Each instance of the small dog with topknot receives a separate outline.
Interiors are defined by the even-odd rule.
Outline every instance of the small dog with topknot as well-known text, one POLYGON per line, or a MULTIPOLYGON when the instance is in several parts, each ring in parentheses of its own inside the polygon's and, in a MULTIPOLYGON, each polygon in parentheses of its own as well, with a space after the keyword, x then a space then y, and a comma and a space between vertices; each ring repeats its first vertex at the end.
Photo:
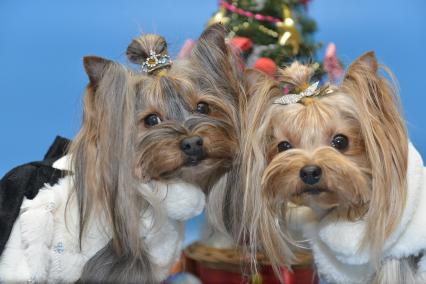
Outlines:
POLYGON ((372 51, 360 57, 351 64, 341 84, 337 86, 326 84, 322 86, 311 80, 314 71, 311 66, 296 62, 282 70, 281 77, 276 81, 253 70, 247 70, 248 92, 250 97, 243 151, 244 198, 243 235, 254 253, 257 249, 264 251, 275 267, 283 264, 290 265, 294 259, 293 252, 299 244, 290 228, 301 228, 313 252, 316 267, 320 276, 331 283, 424 283, 426 272, 424 253, 426 247, 425 212, 426 205, 425 184, 426 172, 420 155, 409 141, 395 88, 389 78, 382 75, 376 57, 372 51), (283 94, 282 83, 290 88, 290 94, 283 94))
POLYGON ((32 201, 24 199, 19 216, 0 259, 0 281, 66 282, 113 283, 160 283, 167 277, 169 268, 179 257, 183 237, 182 222, 202 212, 205 202, 205 196, 232 166, 238 148, 239 108, 241 96, 235 59, 225 42, 225 29, 216 24, 204 31, 190 57, 181 61, 171 62, 164 39, 156 35, 145 35, 132 42, 128 49, 129 60, 140 65, 140 70, 134 70, 112 61, 94 56, 84 57, 84 65, 89 81, 84 99, 82 127, 71 145, 67 155, 54 163, 53 167, 71 174, 59 180, 56 184, 43 187, 32 201))

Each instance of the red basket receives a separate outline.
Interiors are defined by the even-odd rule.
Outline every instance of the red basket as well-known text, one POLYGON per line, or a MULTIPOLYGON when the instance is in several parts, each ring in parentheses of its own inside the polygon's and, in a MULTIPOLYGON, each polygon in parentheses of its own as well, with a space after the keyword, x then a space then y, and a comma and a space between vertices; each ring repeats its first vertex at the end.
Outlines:
MULTIPOLYGON (((185 262, 185 271, 189 272, 197 276, 205 284, 280 284, 271 266, 265 263, 259 266, 257 275, 249 275, 249 273, 243 273, 242 265, 244 262, 238 250, 232 249, 220 249, 209 247, 199 243, 194 243, 187 248, 184 252, 185 262)), ((310 261, 307 263, 305 262, 301 265, 294 266, 292 272, 285 268, 281 268, 281 274, 285 284, 318 284, 318 279, 313 269, 310 261)))

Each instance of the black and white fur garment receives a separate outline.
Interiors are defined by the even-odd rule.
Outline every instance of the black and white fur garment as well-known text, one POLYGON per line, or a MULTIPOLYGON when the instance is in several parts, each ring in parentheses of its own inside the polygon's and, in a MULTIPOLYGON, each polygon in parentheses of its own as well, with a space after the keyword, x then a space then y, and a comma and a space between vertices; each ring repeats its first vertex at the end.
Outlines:
POLYGON ((67 174, 67 172, 52 167, 53 162, 65 154, 66 149, 70 141, 64 137, 57 136, 53 143, 45 155, 43 160, 32 162, 15 167, 4 176, 0 181, 0 257, 8 240, 15 221, 19 214, 20 208, 24 198, 32 199, 36 196, 38 192, 46 183, 52 185, 56 183, 59 179, 67 174))
MULTIPOLYGON (((53 172, 44 175, 46 182, 39 188, 34 186, 37 195, 30 199, 25 197, 26 186, 22 191, 20 201, 12 206, 18 211, 18 216, 11 219, 6 244, 0 257, 0 283, 23 283, 28 281, 39 283, 71 283, 80 279, 84 266, 101 251, 109 246, 111 238, 111 233, 103 214, 95 215, 89 222, 89 226, 84 237, 80 242, 78 226, 78 201, 73 193, 74 188, 72 174, 71 156, 65 154, 51 165, 53 172)), ((182 226, 183 222, 201 213, 205 204, 205 195, 200 188, 182 181, 176 180, 171 183, 153 182, 140 184, 138 190, 143 191, 152 196, 155 200, 156 208, 148 208, 140 214, 139 231, 139 237, 144 239, 146 246, 146 256, 149 256, 154 271, 155 283, 159 283, 166 279, 171 265, 178 260, 183 244, 182 226), (156 216, 162 217, 160 223, 153 222, 156 216)), ((35 172, 26 179, 38 174, 39 168, 31 169, 35 172)), ((23 182, 19 179, 16 183, 23 182)))

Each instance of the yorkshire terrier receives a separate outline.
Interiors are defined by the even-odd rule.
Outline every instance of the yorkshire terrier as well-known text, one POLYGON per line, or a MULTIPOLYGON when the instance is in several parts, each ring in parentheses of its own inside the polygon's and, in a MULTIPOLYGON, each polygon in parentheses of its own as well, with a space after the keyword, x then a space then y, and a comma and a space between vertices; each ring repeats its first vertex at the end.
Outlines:
POLYGON ((246 73, 249 82, 248 91, 251 100, 248 107, 247 128, 243 152, 243 168, 245 173, 243 222, 253 250, 262 249, 274 265, 289 264, 293 261, 294 235, 290 232, 294 223, 301 228, 312 250, 319 275, 329 283, 425 283, 426 263, 424 253, 426 246, 425 206, 426 202, 425 171, 421 157, 409 141, 397 94, 390 73, 383 77, 374 52, 367 52, 351 64, 341 84, 337 86, 326 84, 321 87, 311 80, 315 69, 297 62, 282 70, 280 78, 276 81, 252 70, 246 73), (283 94, 283 87, 289 88, 290 94, 283 94), (310 207, 309 211, 301 208, 293 205, 310 207))
POLYGON ((155 179, 173 179, 177 178, 200 186, 205 192, 209 192, 220 177, 231 168, 237 152, 240 120, 239 106, 243 98, 239 82, 240 71, 237 58, 225 42, 226 29, 219 23, 206 29, 201 36, 189 57, 175 62, 166 69, 149 68, 149 62, 162 61, 156 54, 162 54, 166 46, 164 41, 154 39, 150 42, 146 42, 147 37, 137 38, 128 46, 127 55, 131 62, 142 65, 142 71, 146 68, 148 72, 155 75, 143 78, 147 81, 136 84, 136 88, 141 92, 145 107, 140 114, 140 120, 144 122, 145 131, 140 140, 141 155, 148 158, 140 160, 139 171, 141 178, 147 177, 155 179), (154 55, 147 54, 145 50, 152 50, 154 55), (139 58, 147 58, 144 64, 139 58))
MULTIPOLYGON (((179 179, 198 186, 208 193, 207 214, 208 223, 202 239, 207 244, 226 242, 226 246, 234 246, 233 242, 227 235, 226 225, 231 224, 230 215, 239 210, 227 203, 229 194, 236 186, 239 161, 242 113, 245 106, 246 98, 242 84, 242 64, 238 55, 226 42, 227 30, 220 24, 216 24, 207 28, 200 38, 188 57, 178 60, 166 71, 153 68, 152 73, 158 75, 151 77, 157 80, 161 87, 157 88, 163 92, 162 96, 171 98, 171 102, 175 105, 173 109, 175 113, 179 115, 176 119, 180 124, 161 123, 156 129, 144 137, 144 151, 149 151, 156 154, 157 159, 150 164, 146 160, 144 172, 156 170, 152 175, 160 179, 179 179), (158 144, 159 136, 163 142, 158 144), (182 140, 185 135, 190 137, 182 140), (178 106, 182 111, 176 111, 178 106)), ((143 50, 151 49, 143 38, 133 40, 127 51, 128 58, 135 64, 142 64, 142 68, 147 68, 139 58, 147 56, 143 50)), ((166 115, 153 109, 149 110, 161 120, 166 115)), ((165 44, 157 43, 160 54, 165 44)))
POLYGON ((238 146, 238 137, 240 92, 234 58, 224 40, 225 31, 221 25, 215 25, 204 31, 189 58, 171 63, 164 38, 154 35, 146 35, 136 39, 130 45, 127 52, 130 61, 140 65, 141 71, 135 71, 109 60, 93 56, 84 58, 84 66, 90 80, 84 99, 82 126, 67 155, 54 163, 53 168, 73 173, 52 186, 45 185, 33 200, 24 200, 20 213, 0 261, 0 277, 2 281, 68 282, 147 283, 158 283, 164 280, 171 265, 178 258, 182 237, 181 222, 201 212, 204 206, 204 192, 209 192, 223 175, 232 168, 238 146))

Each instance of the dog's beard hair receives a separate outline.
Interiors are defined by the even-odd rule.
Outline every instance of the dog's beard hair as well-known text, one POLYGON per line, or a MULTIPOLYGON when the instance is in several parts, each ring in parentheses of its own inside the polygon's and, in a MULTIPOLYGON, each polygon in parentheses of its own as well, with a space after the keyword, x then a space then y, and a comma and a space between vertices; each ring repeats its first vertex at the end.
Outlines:
POLYGON ((195 117, 188 119, 185 125, 194 132, 205 138, 205 142, 207 146, 207 155, 211 157, 208 167, 216 169, 214 171, 210 171, 210 175, 200 174, 196 171, 188 172, 186 174, 191 175, 195 179, 203 178, 204 182, 204 187, 208 189, 209 194, 206 209, 207 220, 214 230, 217 230, 223 234, 227 235, 237 243, 237 231, 240 226, 241 214, 241 188, 240 163, 241 159, 240 154, 241 144, 241 123, 237 120, 241 116, 239 112, 242 105, 237 108, 226 101, 212 96, 206 96, 211 105, 215 106, 216 110, 228 119, 216 120, 211 120, 203 118, 195 117), (235 127, 233 123, 238 123, 235 127), (203 135, 208 133, 211 135, 203 135))
POLYGON ((207 155, 215 159, 225 159, 229 161, 233 159, 235 155, 237 148, 236 134, 233 130, 232 126, 225 121, 216 120, 212 120, 204 117, 194 117, 189 119, 185 122, 185 126, 193 133, 202 137, 206 138, 204 141, 207 147, 206 146, 207 155))
POLYGON ((142 179, 148 181, 151 179, 161 179, 161 177, 172 175, 174 171, 181 167, 184 162, 184 155, 180 149, 180 139, 186 134, 186 130, 174 123, 164 123, 160 125, 156 129, 142 135, 138 144, 137 160, 136 171, 136 175, 142 179))
MULTIPOLYGON (((354 220, 362 216, 365 212, 365 205, 368 204, 370 192, 368 184, 370 172, 368 168, 360 168, 353 162, 344 158, 335 150, 327 147, 317 149, 312 155, 309 155, 302 150, 295 150, 289 153, 281 153, 269 163, 264 172, 262 178, 262 189, 266 199, 270 200, 270 202, 279 202, 283 203, 289 200, 294 203, 300 205, 311 206, 315 205, 324 210, 338 208, 338 215, 348 219, 354 220), (300 179, 299 174, 301 168, 309 164, 315 164, 322 168, 323 174, 323 180, 314 187, 327 189, 330 192, 324 192, 315 197, 304 194, 303 191, 306 187, 300 179)), ((274 212, 274 214, 279 214, 282 212, 274 212)))

